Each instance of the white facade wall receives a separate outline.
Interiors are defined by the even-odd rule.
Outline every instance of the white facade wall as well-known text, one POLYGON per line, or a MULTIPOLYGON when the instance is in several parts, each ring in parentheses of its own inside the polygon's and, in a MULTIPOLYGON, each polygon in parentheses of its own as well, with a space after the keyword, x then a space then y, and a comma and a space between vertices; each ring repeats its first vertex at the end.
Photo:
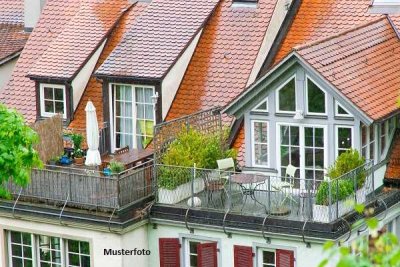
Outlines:
POLYGON ((28 221, 17 219, 0 217, 0 267, 7 267, 8 253, 6 245, 7 243, 5 232, 9 230, 24 232, 35 234, 59 237, 62 238, 89 242, 90 248, 91 266, 96 267, 110 267, 149 266, 148 259, 153 256, 116 256, 104 255, 104 249, 144 249, 148 250, 147 231, 147 224, 123 234, 118 234, 107 232, 102 232, 93 230, 53 224, 28 221))
POLYGON ((14 59, 9 61, 6 63, 0 66, 0 91, 3 89, 11 77, 12 73, 13 70, 17 62, 18 57, 14 59))
MULTIPOLYGON (((154 267, 159 265, 158 242, 159 238, 181 238, 181 255, 185 248, 182 240, 187 239, 197 239, 214 241, 218 242, 219 253, 218 254, 218 266, 225 267, 230 267, 234 266, 234 255, 233 250, 235 245, 249 246, 253 247, 253 252, 256 252, 255 248, 280 249, 290 250, 294 251, 295 259, 295 267, 310 267, 317 266, 323 258, 322 257, 322 251, 323 241, 316 243, 312 243, 311 248, 307 248, 305 244, 302 242, 301 237, 297 237, 293 240, 285 239, 281 237, 277 238, 271 237, 271 244, 267 244, 266 240, 262 238, 261 234, 256 235, 246 234, 244 230, 242 234, 233 233, 232 238, 228 238, 222 231, 206 230, 201 230, 195 229, 194 233, 190 234, 188 230, 183 226, 169 226, 158 224, 156 229, 149 228, 149 248, 152 252, 152 256, 150 259, 150 266, 154 267)), ((181 256, 181 266, 187 266, 183 263, 185 259, 181 256)), ((254 258, 254 266, 262 266, 256 264, 257 254, 254 258)))

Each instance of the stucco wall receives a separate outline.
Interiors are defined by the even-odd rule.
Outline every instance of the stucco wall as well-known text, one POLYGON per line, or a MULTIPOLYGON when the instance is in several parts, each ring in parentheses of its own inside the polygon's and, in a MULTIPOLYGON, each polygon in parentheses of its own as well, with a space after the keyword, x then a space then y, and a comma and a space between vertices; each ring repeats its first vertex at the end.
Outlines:
POLYGON ((54 225, 46 223, 40 223, 15 219, 0 217, 0 259, 0 267, 6 267, 8 256, 6 247, 5 230, 10 230, 53 236, 63 238, 90 242, 91 266, 100 267, 108 267, 113 266, 117 267, 140 266, 149 266, 148 263, 149 256, 104 256, 104 249, 135 249, 148 249, 147 234, 147 226, 145 225, 121 235, 108 232, 102 232, 59 225, 54 225))
POLYGON ((6 63, 0 66, 0 91, 3 89, 11 77, 11 75, 17 61, 18 57, 14 59, 9 61, 6 63))

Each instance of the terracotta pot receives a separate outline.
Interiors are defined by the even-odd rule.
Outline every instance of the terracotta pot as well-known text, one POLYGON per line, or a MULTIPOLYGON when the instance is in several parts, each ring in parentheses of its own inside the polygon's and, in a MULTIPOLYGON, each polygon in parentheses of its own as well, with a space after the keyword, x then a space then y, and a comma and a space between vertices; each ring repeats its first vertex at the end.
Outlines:
POLYGON ((78 165, 83 165, 84 161, 84 158, 82 157, 78 157, 80 158, 75 158, 75 164, 78 165))

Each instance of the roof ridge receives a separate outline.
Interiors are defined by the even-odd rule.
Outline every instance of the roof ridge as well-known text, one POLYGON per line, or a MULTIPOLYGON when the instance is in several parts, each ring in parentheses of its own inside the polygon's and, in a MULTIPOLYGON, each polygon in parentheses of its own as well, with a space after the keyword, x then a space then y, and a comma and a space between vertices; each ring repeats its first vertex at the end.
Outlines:
MULTIPOLYGON (((298 45, 292 48, 292 51, 299 51, 310 47, 316 45, 320 44, 327 41, 331 40, 349 33, 374 24, 383 20, 388 19, 386 15, 377 19, 373 20, 367 23, 358 25, 352 28, 342 32, 326 37, 313 41, 305 43, 305 44, 298 45)), ((390 20, 389 23, 390 25, 390 20)))

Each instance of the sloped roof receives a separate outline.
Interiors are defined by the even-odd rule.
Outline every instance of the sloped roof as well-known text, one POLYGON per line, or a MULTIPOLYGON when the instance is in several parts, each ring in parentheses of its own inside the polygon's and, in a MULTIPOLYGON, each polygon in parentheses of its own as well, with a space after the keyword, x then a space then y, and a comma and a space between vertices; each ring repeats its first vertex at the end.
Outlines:
POLYGON ((158 79, 163 77, 175 61, 199 31, 216 6, 219 0, 153 0, 135 25, 111 55, 97 71, 95 75, 108 76, 131 77, 146 78, 154 78, 158 79))
POLYGON ((211 108, 218 105, 222 106, 228 103, 240 93, 245 88, 261 46, 276 4, 277 0, 258 0, 258 8, 231 8, 232 0, 223 0, 216 10, 206 26, 203 32, 193 56, 167 116, 168 120, 211 108))
POLYGON ((46 5, 43 10, 40 19, 32 33, 15 67, 11 78, 4 90, 0 92, 0 101, 10 107, 17 108, 24 116, 27 122, 34 122, 36 118, 36 106, 35 83, 26 76, 33 65, 47 49, 52 42, 64 28, 67 23, 71 20, 79 9, 80 4, 80 0, 67 0, 61 2, 57 0, 48 0, 46 5))
POLYGON ((315 42, 295 49, 305 60, 327 80, 333 85, 355 105, 373 120, 378 120, 383 118, 398 110, 397 101, 399 95, 400 83, 400 42, 399 37, 394 29, 388 19, 384 18, 379 20, 340 34, 336 36, 320 41, 315 42))
POLYGON ((400 136, 398 131, 394 137, 394 144, 391 152, 387 169, 386 168, 385 178, 390 179, 396 179, 400 180, 400 136))
POLYGON ((24 0, 0 0, 0 63, 13 56, 18 54, 23 48, 29 36, 29 33, 24 32, 24 0))
POLYGON ((299 9, 287 34, 282 43, 278 53, 275 58, 275 63, 282 59, 296 46, 320 39, 326 38, 330 36, 350 29, 357 26, 376 19, 383 16, 381 15, 368 13, 368 10, 371 0, 313 0, 303 0, 299 9))
POLYGON ((27 75, 35 78, 39 77, 71 80, 105 38, 107 34, 130 4, 125 0, 115 0, 111 1, 105 0, 86 0, 81 2, 79 10, 74 14, 73 18, 68 21, 62 31, 51 43, 47 49, 35 63, 27 75))
MULTIPOLYGON (((96 112, 99 124, 99 127, 103 127, 102 123, 104 122, 103 111, 103 100, 102 83, 93 76, 90 79, 81 99, 75 112, 74 119, 68 127, 73 128, 84 129, 86 126, 86 115, 85 108, 88 101, 91 100, 96 108, 96 112)), ((125 36, 128 30, 133 26, 136 21, 137 17, 144 11, 148 4, 144 2, 141 2, 136 4, 127 12, 123 16, 117 26, 112 33, 109 38, 102 52, 96 65, 95 70, 101 65, 125 36)))
POLYGON ((22 24, 24 21, 24 0, 0 0, 0 22, 3 23, 22 24))

